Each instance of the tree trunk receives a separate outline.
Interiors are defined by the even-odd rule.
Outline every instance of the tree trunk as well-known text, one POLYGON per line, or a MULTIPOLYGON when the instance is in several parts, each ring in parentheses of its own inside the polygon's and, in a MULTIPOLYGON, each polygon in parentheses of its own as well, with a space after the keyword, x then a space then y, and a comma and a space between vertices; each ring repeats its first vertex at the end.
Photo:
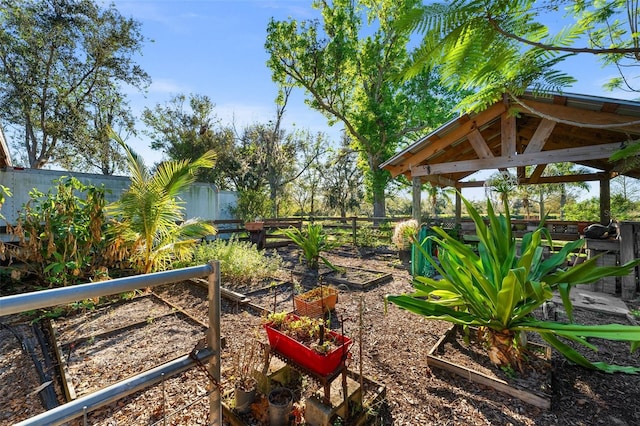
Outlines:
POLYGON ((375 189, 373 195, 373 216, 377 218, 386 217, 386 202, 385 198, 384 189, 375 189))
POLYGON ((278 213, 277 192, 277 186, 273 183, 270 182, 270 199, 272 203, 272 215, 275 219, 276 218, 278 217, 278 213))

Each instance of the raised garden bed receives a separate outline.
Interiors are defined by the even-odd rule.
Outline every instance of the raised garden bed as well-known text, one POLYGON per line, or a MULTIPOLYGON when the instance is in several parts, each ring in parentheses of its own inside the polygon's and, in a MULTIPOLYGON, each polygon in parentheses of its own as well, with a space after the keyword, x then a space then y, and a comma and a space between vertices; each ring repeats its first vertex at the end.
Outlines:
POLYGON ((366 289, 389 281, 393 278, 390 273, 358 268, 349 266, 339 266, 342 271, 332 271, 323 277, 326 282, 337 284, 344 284, 353 289, 366 289))
POLYGON ((52 339, 62 372, 63 385, 67 400, 73 400, 80 396, 89 394, 129 377, 131 371, 143 372, 191 351, 198 341, 204 337, 207 326, 150 294, 131 300, 105 305, 87 315, 51 320, 52 339), (154 358, 148 358, 142 351, 140 357, 132 356, 131 346, 132 342, 141 347, 154 347, 154 358), (130 353, 128 357, 122 357, 122 353, 130 353))
POLYGON ((430 366, 436 367, 453 373, 477 383, 484 385, 518 398, 534 406, 546 409, 551 407, 552 387, 551 348, 530 342, 531 354, 529 360, 531 369, 526 376, 519 376, 519 372, 513 372, 510 377, 504 372, 496 368, 489 360, 484 349, 474 342, 475 330, 470 333, 471 340, 469 344, 465 342, 460 328, 454 326, 437 342, 427 355, 427 361, 430 366))

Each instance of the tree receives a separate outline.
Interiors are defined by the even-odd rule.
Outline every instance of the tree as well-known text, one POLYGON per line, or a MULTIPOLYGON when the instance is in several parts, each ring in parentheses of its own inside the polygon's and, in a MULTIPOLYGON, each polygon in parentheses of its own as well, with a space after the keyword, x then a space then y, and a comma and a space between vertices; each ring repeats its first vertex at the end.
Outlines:
POLYGON ((139 88, 145 87, 149 80, 148 75, 132 61, 131 56, 140 50, 143 40, 138 22, 123 18, 113 5, 103 9, 90 0, 63 0, 47 1, 25 0, 0 0, 0 96, 3 106, 0 117, 15 127, 24 145, 29 167, 40 168, 50 161, 55 162, 66 146, 73 145, 77 130, 86 127, 90 115, 87 109, 100 90, 117 82, 139 88))
POLYGON ((561 90, 575 81, 572 77, 555 69, 555 65, 572 55, 596 55, 604 64, 616 66, 620 74, 605 85, 608 89, 621 88, 638 92, 634 78, 640 56, 640 42, 637 36, 639 2, 616 0, 606 2, 588 1, 566 2, 566 7, 560 10, 563 3, 556 0, 523 0, 515 1, 493 0, 454 0, 446 3, 433 3, 409 10, 399 22, 399 27, 413 29, 424 35, 421 48, 408 75, 416 74, 425 66, 442 65, 442 80, 449 87, 472 89, 477 91, 463 100, 461 107, 466 110, 479 110, 499 100, 506 91, 518 96, 527 88, 542 91, 561 90), (563 18, 572 22, 554 33, 543 21, 551 23, 563 18), (554 16, 563 12, 564 16, 554 16))
MULTIPOLYGON (((549 185, 551 190, 559 194, 560 198, 559 208, 560 220, 564 220, 564 209, 567 203, 567 199, 573 196, 572 190, 587 190, 588 192, 589 187, 586 182, 560 182, 562 183, 551 184, 549 185)), ((547 165, 544 175, 549 176, 568 176, 578 174, 583 174, 588 172, 586 168, 582 167, 578 167, 573 163, 564 162, 562 163, 555 163, 547 165)))
POLYGON ((146 134, 152 139, 151 148, 163 151, 171 160, 181 160, 192 159, 201 155, 210 150, 215 151, 217 158, 217 164, 215 168, 202 169, 198 171, 198 180, 205 182, 211 182, 221 189, 225 190, 233 188, 234 182, 233 175, 239 171, 233 128, 222 126, 214 111, 215 105, 210 98, 204 95, 193 94, 187 95, 180 94, 173 96, 165 105, 157 104, 153 109, 145 108, 141 117, 147 127, 146 134))
POLYGON ((323 185, 326 202, 329 208, 336 209, 339 211, 341 217, 345 219, 347 211, 358 211, 364 198, 362 172, 355 166, 357 161, 356 153, 349 148, 349 137, 344 133, 340 148, 330 156, 323 170, 324 183, 323 185))
POLYGON ((359 167, 363 170, 368 196, 374 204, 374 216, 385 216, 385 190, 391 175, 378 167, 393 155, 400 144, 418 133, 434 128, 450 117, 457 99, 452 93, 442 89, 434 73, 425 70, 409 81, 401 81, 401 71, 411 61, 407 47, 410 31, 400 30, 393 24, 397 18, 421 3, 416 0, 390 0, 378 1, 364 0, 357 7, 352 0, 316 1, 312 4, 322 13, 322 26, 318 20, 296 21, 272 21, 268 24, 266 47, 273 79, 282 87, 297 87, 306 91, 308 104, 325 115, 331 124, 342 123, 352 140, 353 148, 359 155, 359 167))
POLYGON ((141 273, 149 273, 163 268, 175 258, 181 258, 192 253, 193 247, 200 238, 215 234, 215 228, 211 225, 195 219, 184 221, 184 204, 178 197, 180 192, 195 181, 197 170, 202 167, 213 167, 215 160, 215 153, 211 150, 192 161, 185 160, 169 161, 160 164, 153 175, 145 165, 144 159, 127 146, 114 132, 110 134, 121 145, 126 152, 131 181, 131 185, 119 200, 107 206, 107 210, 116 220, 113 231, 114 247, 127 246, 131 262, 141 273))
POLYGON ((94 93, 93 100, 87 103, 88 122, 86 127, 80 127, 75 130, 73 142, 64 152, 58 152, 57 161, 62 167, 68 170, 75 170, 96 171, 104 175, 112 175, 118 172, 126 172, 126 157, 120 145, 109 136, 109 129, 114 129, 126 139, 129 135, 135 135, 135 122, 131 111, 125 98, 120 94, 115 86, 107 86, 94 93))
POLYGON ((638 201, 640 198, 640 182, 638 179, 629 177, 624 175, 620 175, 611 180, 612 188, 612 193, 615 195, 620 195, 624 199, 630 201, 638 201))
POLYGON ((322 146, 326 143, 325 136, 321 133, 313 135, 308 131, 300 131, 293 133, 286 133, 282 128, 282 122, 292 87, 284 86, 280 91, 277 104, 275 121, 271 122, 266 126, 257 126, 258 137, 257 141, 259 150, 262 156, 262 166, 269 189, 273 217, 279 217, 279 198, 285 186, 299 178, 302 173, 310 167, 320 154, 322 146), (300 158, 295 158, 300 154, 300 158))
POLYGON ((323 181, 322 177, 324 164, 318 161, 311 164, 300 176, 295 185, 291 185, 289 193, 291 197, 297 205, 297 211, 294 213, 301 215, 308 214, 311 216, 318 214, 318 202, 321 185, 323 181))

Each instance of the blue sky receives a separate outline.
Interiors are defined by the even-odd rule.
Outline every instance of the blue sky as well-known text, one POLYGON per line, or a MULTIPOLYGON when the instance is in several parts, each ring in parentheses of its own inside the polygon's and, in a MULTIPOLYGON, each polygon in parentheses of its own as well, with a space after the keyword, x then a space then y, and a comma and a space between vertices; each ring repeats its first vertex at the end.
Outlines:
MULTIPOLYGON (((233 119, 239 127, 254 122, 266 122, 274 117, 277 88, 266 65, 267 57, 264 47, 267 25, 271 17, 282 20, 292 17, 298 20, 311 18, 318 15, 307 0, 235 0, 231 1, 205 0, 180 1, 172 0, 116 0, 115 5, 124 16, 132 17, 142 23, 142 31, 145 37, 154 41, 145 44, 143 55, 136 58, 139 65, 150 74, 153 82, 145 95, 132 92, 128 94, 136 117, 146 107, 151 107, 169 100, 171 96, 180 93, 195 93, 209 96, 216 105, 215 111, 224 122, 231 123, 233 119)), ((305 106, 302 92, 297 90, 290 101, 285 119, 287 128, 298 127, 328 133, 337 139, 340 129, 338 125, 330 128, 322 115, 305 106)), ((148 162, 158 161, 162 154, 149 152, 148 162)), ((130 142, 141 151, 146 141, 130 142)))
MULTIPOLYGON (((274 117, 277 88, 266 65, 267 55, 264 49, 267 25, 271 17, 280 20, 291 18, 301 20, 319 17, 318 12, 311 7, 311 0, 115 0, 114 4, 124 16, 133 18, 142 23, 142 34, 153 41, 145 44, 142 56, 136 58, 138 64, 151 75, 153 82, 146 94, 129 93, 131 105, 137 118, 144 108, 168 101, 172 95, 180 93, 195 93, 209 96, 216 105, 217 114, 226 124, 234 120, 239 127, 254 122, 265 122, 274 117)), ((579 80, 568 92, 613 97, 630 98, 629 94, 621 93, 612 94, 604 91, 601 84, 614 74, 604 69, 592 58, 585 55, 564 62, 561 68, 579 80)), ((340 126, 329 127, 325 118, 305 105, 303 92, 296 90, 288 105, 285 126, 290 129, 294 126, 327 133, 337 142, 340 126)), ((161 153, 150 151, 148 141, 141 137, 128 142, 144 155, 150 165, 161 159, 161 153)), ((556 21, 553 26, 563 26, 562 21, 556 21)), ((597 195, 592 190, 590 196, 597 195)))

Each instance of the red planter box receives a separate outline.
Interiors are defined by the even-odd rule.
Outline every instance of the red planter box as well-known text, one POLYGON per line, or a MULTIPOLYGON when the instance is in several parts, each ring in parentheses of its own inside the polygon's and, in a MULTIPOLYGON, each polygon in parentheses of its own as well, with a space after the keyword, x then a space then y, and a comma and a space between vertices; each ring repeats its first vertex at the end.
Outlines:
POLYGON ((315 352, 308 347, 275 329, 269 323, 264 325, 271 349, 301 366, 314 373, 322 376, 326 376, 336 371, 336 370, 347 357, 349 349, 352 343, 351 339, 333 331, 328 331, 337 341, 343 343, 338 347, 325 355, 315 352))

